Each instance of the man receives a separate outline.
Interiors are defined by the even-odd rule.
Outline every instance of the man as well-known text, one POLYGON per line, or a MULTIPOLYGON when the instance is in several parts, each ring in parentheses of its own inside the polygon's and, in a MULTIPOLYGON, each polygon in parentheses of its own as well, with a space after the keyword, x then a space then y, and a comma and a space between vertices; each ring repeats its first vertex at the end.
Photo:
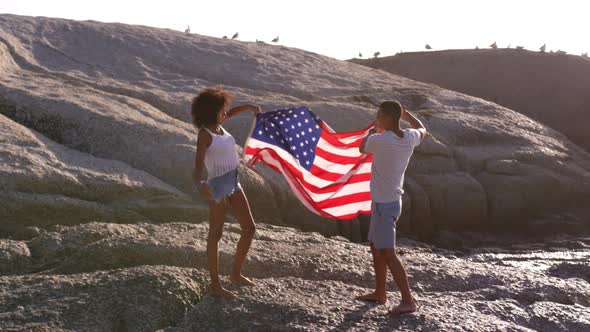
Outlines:
POLYGON ((376 289, 372 293, 357 297, 357 299, 385 304, 387 300, 386 285, 388 267, 402 295, 401 303, 391 311, 391 315, 399 315, 416 311, 417 305, 411 293, 405 269, 395 252, 396 222, 401 215, 404 175, 414 148, 419 145, 428 134, 422 122, 402 108, 401 104, 396 101, 385 101, 380 106, 377 116, 376 126, 362 142, 359 149, 361 153, 373 153, 373 158, 370 187, 372 199, 370 228, 368 238, 372 252, 376 283, 376 289), (412 127, 403 130, 399 127, 401 119, 407 121, 412 127))

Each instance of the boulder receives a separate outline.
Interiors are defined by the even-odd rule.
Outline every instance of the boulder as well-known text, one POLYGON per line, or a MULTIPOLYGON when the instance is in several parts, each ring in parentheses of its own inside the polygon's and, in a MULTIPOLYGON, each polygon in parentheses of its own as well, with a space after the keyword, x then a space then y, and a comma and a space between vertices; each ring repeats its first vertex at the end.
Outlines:
POLYGON ((18 231, 29 226, 46 226, 54 224, 75 224, 92 221, 128 222, 147 221, 172 221, 179 217, 183 220, 194 219, 200 221, 205 219, 205 208, 193 203, 186 194, 145 172, 135 169, 120 161, 99 158, 63 146, 30 129, 23 126, 0 114, 0 197, 3 203, 0 207, 0 231, 5 233, 18 231))
POLYGON ((195 302, 199 301, 206 292, 206 274, 200 270, 162 266, 143 266, 135 268, 87 273, 68 276, 44 274, 0 277, 0 287, 4 290, 0 296, 0 308, 2 312, 0 319, 0 328, 5 331, 27 330, 44 331, 70 331, 74 330, 97 331, 153 331, 170 326, 185 315, 195 302))
POLYGON ((509 49, 488 49, 484 50, 451 50, 431 52, 413 52, 398 54, 394 56, 380 58, 378 62, 367 60, 355 59, 351 61, 423 82, 432 83, 445 88, 488 100, 517 111, 531 118, 541 122, 561 132, 574 142, 590 151, 590 135, 585 125, 590 114, 590 61, 579 56, 556 54, 509 49))
POLYGON ((31 261, 31 253, 26 243, 21 241, 7 240, 2 239, 0 242, 0 274, 12 274, 26 271, 30 267, 31 261))
MULTIPOLYGON (((415 182, 408 191, 407 220, 400 224, 417 225, 408 229, 429 233, 437 230, 424 230, 430 226, 457 231, 473 228, 484 230, 506 220, 516 228, 527 224, 529 219, 553 209, 567 210, 565 203, 590 195, 590 155, 562 134, 531 118, 494 103, 356 64, 337 60, 302 50, 181 33, 171 30, 121 24, 1 15, 0 20, 0 114, 66 148, 94 157, 123 163, 166 184, 171 191, 195 198, 203 212, 208 206, 196 193, 191 179, 197 134, 189 121, 190 100, 204 87, 223 85, 235 96, 235 104, 254 103, 268 110, 305 104, 338 132, 362 129, 374 119, 377 105, 383 100, 396 99, 423 120, 432 136, 416 150, 407 173, 415 182), (549 196, 539 195, 539 187, 552 189, 549 196), (470 197, 459 196, 463 189, 470 197)), ((283 179, 261 165, 242 172, 242 180, 256 220, 284 224, 329 235, 344 234, 350 238, 359 239, 355 220, 349 225, 315 216, 296 200, 283 179)), ((55 200, 70 217, 83 210, 80 218, 63 218, 63 223, 73 224, 92 219, 99 221, 150 219, 162 220, 180 210, 171 222, 200 219, 176 199, 161 207, 147 199, 136 205, 127 199, 114 204, 95 206, 96 201, 67 193, 69 177, 63 176, 52 180, 64 189, 43 194, 41 207, 17 218, 34 219, 44 226, 43 207, 55 200)), ((238 146, 242 146, 252 124, 252 114, 244 113, 228 121, 224 126, 236 137, 238 146)), ((32 184, 22 186, 18 193, 2 189, 6 196, 32 193, 37 188, 32 184)), ((108 195, 99 189, 94 196, 108 195)))
POLYGON ((292 228, 259 223, 255 240, 245 263, 243 273, 257 284, 253 287, 238 287, 230 284, 226 277, 231 270, 239 233, 239 225, 227 223, 219 247, 222 284, 240 297, 234 301, 226 301, 205 295, 208 283, 206 246, 207 225, 186 223, 138 224, 89 223, 75 226, 57 226, 25 243, 17 242, 9 246, 30 247, 30 267, 37 273, 0 276, 0 295, 0 330, 34 329, 73 330, 160 330, 168 332, 212 330, 353 330, 451 330, 460 327, 475 331, 540 329, 547 324, 557 329, 584 330, 590 328, 588 312, 590 285, 585 279, 585 263, 589 259, 588 240, 570 240, 528 244, 518 241, 518 246, 466 250, 460 253, 430 246, 403 238, 399 239, 398 255, 405 265, 415 297, 423 304, 419 312, 404 319, 391 319, 387 313, 399 299, 399 293, 390 277, 388 281, 388 305, 378 306, 353 300, 355 296, 369 292, 374 286, 371 256, 367 245, 354 243, 339 236, 327 238, 317 233, 302 232, 292 228))

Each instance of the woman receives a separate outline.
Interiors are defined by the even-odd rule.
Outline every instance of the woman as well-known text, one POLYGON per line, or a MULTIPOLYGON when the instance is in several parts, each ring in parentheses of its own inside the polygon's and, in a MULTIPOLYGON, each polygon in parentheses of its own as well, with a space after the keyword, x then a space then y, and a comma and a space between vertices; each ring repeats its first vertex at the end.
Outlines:
POLYGON ((207 243, 208 267, 211 278, 210 295, 230 299, 237 298, 235 294, 223 288, 220 282, 218 268, 219 264, 218 251, 218 243, 222 234, 226 204, 231 207, 241 227, 241 234, 230 279, 232 283, 240 285, 254 285, 251 281, 241 274, 242 266, 248 252, 255 233, 255 225, 246 196, 243 191, 238 178, 239 161, 234 138, 222 127, 222 123, 233 116, 247 110, 252 110, 255 114, 261 112, 261 107, 252 105, 244 105, 228 110, 232 100, 232 96, 220 87, 204 89, 193 101, 191 112, 194 126, 198 129, 198 138, 194 174, 194 178, 202 195, 208 199, 209 205, 209 231, 207 243), (207 169, 207 181, 203 176, 203 168, 207 169))

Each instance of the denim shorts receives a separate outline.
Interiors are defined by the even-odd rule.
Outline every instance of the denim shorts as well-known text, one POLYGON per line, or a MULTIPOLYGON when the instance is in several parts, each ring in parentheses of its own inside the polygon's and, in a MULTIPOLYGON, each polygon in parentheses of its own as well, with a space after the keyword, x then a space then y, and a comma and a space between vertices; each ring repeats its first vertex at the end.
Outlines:
POLYGON ((382 203, 372 202, 371 209, 371 215, 370 226, 368 236, 368 241, 373 244, 374 249, 387 249, 396 247, 396 223, 401 214, 402 208, 402 200, 401 199, 387 203, 382 203))
POLYGON ((241 192, 242 188, 238 176, 238 168, 237 168, 218 177, 213 178, 208 180, 208 185, 214 200, 218 203, 222 201, 225 198, 237 192, 241 192))

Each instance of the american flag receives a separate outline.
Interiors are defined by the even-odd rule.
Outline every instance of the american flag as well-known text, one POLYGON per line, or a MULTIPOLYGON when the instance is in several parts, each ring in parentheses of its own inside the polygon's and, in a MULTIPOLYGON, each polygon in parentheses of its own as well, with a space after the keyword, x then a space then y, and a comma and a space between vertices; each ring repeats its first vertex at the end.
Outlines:
POLYGON ((371 173, 372 155, 361 154, 357 148, 374 124, 362 130, 344 133, 336 133, 307 107, 296 107, 257 114, 251 133, 246 142, 244 150, 244 164, 252 166, 261 161, 283 175, 296 197, 311 211, 325 217, 342 220, 356 217, 359 213, 370 214, 371 200, 369 185, 371 173))

